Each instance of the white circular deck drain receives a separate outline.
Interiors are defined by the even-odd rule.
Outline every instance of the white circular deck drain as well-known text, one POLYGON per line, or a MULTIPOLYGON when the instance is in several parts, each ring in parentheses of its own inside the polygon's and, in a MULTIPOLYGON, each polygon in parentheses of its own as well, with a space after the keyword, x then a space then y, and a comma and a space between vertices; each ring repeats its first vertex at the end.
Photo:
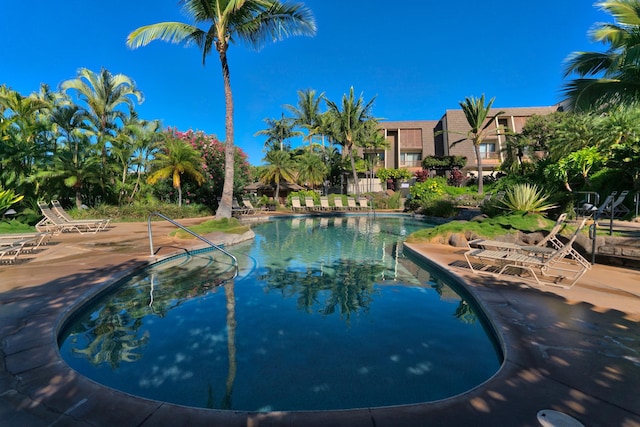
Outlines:
POLYGON ((566 414, 553 410, 546 410, 542 410, 537 413, 537 418, 540 423, 543 427, 583 427, 585 426, 574 418, 566 414))

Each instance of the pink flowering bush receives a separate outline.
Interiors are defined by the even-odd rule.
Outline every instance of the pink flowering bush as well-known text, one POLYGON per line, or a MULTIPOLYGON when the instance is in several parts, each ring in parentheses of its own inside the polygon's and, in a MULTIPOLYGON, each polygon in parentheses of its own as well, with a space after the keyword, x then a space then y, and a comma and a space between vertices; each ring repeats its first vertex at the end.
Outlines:
MULTIPOLYGON (((165 131, 168 137, 179 139, 188 143, 201 153, 203 160, 202 169, 206 180, 204 184, 200 186, 193 180, 185 176, 183 186, 183 203, 190 204, 203 204, 214 210, 217 206, 217 199, 222 194, 224 178, 225 144, 212 135, 208 135, 201 131, 188 130, 183 132, 173 128, 169 128, 165 131)), ((250 182, 250 166, 247 160, 247 155, 239 148, 235 146, 235 161, 234 194, 240 194, 245 186, 250 182)), ((172 190, 169 182, 166 189, 164 186, 156 186, 157 196, 161 199, 168 199, 172 190)))

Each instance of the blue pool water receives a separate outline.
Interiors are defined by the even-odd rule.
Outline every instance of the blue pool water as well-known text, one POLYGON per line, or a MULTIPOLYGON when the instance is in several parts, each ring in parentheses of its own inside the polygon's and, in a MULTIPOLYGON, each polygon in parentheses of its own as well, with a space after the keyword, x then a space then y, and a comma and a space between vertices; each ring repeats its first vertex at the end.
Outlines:
POLYGON ((255 226, 256 240, 227 248, 239 258, 241 272, 234 280, 228 257, 210 251, 179 257, 143 270, 77 313, 64 327, 59 340, 61 355, 70 366, 95 381, 131 394, 191 406, 253 411, 338 409, 396 405, 438 400, 464 392, 489 379, 498 369, 502 358, 481 316, 476 315, 473 303, 462 298, 446 281, 403 255, 401 241, 412 232, 430 225, 407 217, 351 216, 342 218, 303 218, 273 221, 255 226))

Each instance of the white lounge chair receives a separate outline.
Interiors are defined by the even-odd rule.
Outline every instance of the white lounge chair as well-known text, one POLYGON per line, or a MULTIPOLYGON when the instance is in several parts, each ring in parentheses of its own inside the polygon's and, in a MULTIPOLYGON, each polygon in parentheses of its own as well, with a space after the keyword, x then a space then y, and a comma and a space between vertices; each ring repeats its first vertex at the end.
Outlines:
POLYGON ((85 231, 91 231, 96 232, 100 229, 93 222, 73 221, 74 222, 67 221, 55 214, 49 207, 47 203, 43 202, 38 202, 38 205, 43 215, 43 217, 35 226, 38 231, 43 232, 48 232, 56 234, 71 231, 75 231, 81 234, 85 231))
POLYGON ((334 210, 344 210, 344 208, 343 201, 341 197, 335 197, 334 200, 334 210))
POLYGON ((321 196, 320 199, 320 209, 326 211, 327 211, 331 210, 331 206, 329 205, 329 201, 327 196, 321 196))
POLYGON ((315 210, 316 208, 314 201, 315 200, 311 197, 305 197, 305 206, 307 210, 315 210))
POLYGON ((36 232, 32 233, 22 233, 0 234, 0 246, 3 247, 22 240, 26 240, 24 251, 31 251, 37 249, 42 245, 44 245, 48 242, 52 235, 52 233, 48 232, 36 232))
POLYGON ((267 210, 263 207, 259 207, 259 208, 254 207, 252 203, 249 199, 243 198, 243 203, 244 207, 248 209, 250 215, 259 212, 264 212, 267 210))
POLYGON ((567 243, 561 243, 561 246, 554 250, 541 253, 531 252, 528 248, 505 243, 502 250, 486 249, 471 249, 464 254, 470 268, 474 273, 484 272, 497 273, 488 269, 492 267, 498 269, 497 274, 499 276, 509 269, 516 269, 528 272, 537 284, 555 286, 569 289, 591 268, 591 264, 573 248, 573 244, 586 223, 587 218, 584 218, 567 243), (475 266, 471 259, 479 260, 481 267, 475 266), (568 280, 568 284, 561 284, 564 279, 568 280))
POLYGON ((232 199, 232 216, 244 215, 249 213, 250 210, 248 208, 240 206, 236 198, 234 196, 232 199))
POLYGON ((361 208, 356 204, 356 200, 352 197, 348 197, 347 199, 348 209, 351 210, 358 210, 361 208))
POLYGON ((73 218, 65 211, 60 202, 56 200, 52 200, 51 205, 51 210, 57 215, 66 221, 72 223, 85 223, 93 227, 98 227, 98 231, 105 229, 110 223, 111 219, 83 219, 77 220, 73 218))
POLYGON ((292 209, 294 212, 303 210, 304 209, 301 205, 300 200, 298 197, 292 197, 291 199, 292 205, 292 209))
POLYGON ((14 263, 19 255, 24 249, 25 245, 27 244, 30 239, 23 239, 21 240, 12 242, 11 244, 0 246, 0 263, 14 263))
POLYGON ((358 199, 359 208, 362 210, 365 210, 369 209, 368 200, 366 197, 362 197, 358 199))
POLYGON ((556 236, 561 229, 565 224, 567 214, 565 213, 559 215, 553 227, 550 231, 541 241, 534 245, 522 245, 507 243, 501 241, 478 239, 468 242, 469 248, 483 248, 485 249, 489 247, 501 250, 518 250, 522 252, 531 252, 542 255, 547 254, 552 254, 555 250, 560 248, 563 244, 556 236))

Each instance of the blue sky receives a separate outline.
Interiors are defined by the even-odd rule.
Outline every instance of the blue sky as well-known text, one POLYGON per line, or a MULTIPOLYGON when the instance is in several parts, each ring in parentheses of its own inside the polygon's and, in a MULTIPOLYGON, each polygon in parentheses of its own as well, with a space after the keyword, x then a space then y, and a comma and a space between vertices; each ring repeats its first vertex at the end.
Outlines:
MULTIPOLYGON (((375 97, 373 115, 388 120, 436 120, 468 96, 496 97, 494 108, 554 105, 561 100, 563 60, 573 51, 605 49, 602 45, 591 43, 587 33, 595 22, 612 22, 611 16, 597 10, 589 0, 540 0, 536 1, 460 0, 453 2, 418 1, 392 2, 377 0, 305 0, 316 17, 318 32, 314 38, 298 37, 268 45, 258 53, 241 44, 232 45, 228 55, 235 102, 235 143, 246 151, 252 164, 260 164, 263 157, 264 137, 254 137, 255 132, 265 128, 264 118, 280 118, 284 104, 296 104, 298 90, 315 89, 337 102, 352 87, 367 100, 375 97)), ((19 2, 4 0, 0 17, 0 38, 3 42, 0 66, 0 82, 25 95, 37 90, 42 81, 55 89, 64 80, 74 78, 81 66, 98 72, 101 67, 130 76, 145 96, 145 102, 137 107, 141 119, 161 119, 165 126, 204 131, 224 139, 224 95, 219 60, 214 51, 203 68, 199 49, 159 42, 133 51, 125 46, 125 39, 131 31, 143 25, 165 21, 187 21, 176 0, 112 0, 108 2, 69 0, 19 2)))

